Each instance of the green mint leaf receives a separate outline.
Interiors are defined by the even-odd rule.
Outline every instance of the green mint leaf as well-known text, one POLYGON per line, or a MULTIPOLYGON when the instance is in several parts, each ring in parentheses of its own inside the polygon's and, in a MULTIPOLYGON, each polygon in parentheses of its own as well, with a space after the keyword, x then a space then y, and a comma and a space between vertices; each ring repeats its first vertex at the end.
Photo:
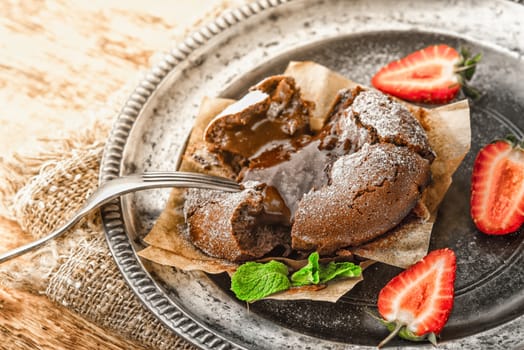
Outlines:
POLYGON ((319 256, 318 252, 314 252, 310 254, 308 260, 308 264, 291 275, 291 281, 293 286, 301 286, 313 284, 318 284, 320 280, 319 275, 319 266, 318 259, 319 261, 319 256))
POLYGON ((361 267, 349 262, 331 262, 326 265, 320 265, 318 251, 310 254, 307 265, 292 274, 291 278, 288 277, 288 267, 282 263, 273 260, 267 263, 248 262, 239 266, 237 270, 231 278, 231 289, 235 294, 238 299, 249 302, 255 301, 277 292, 286 290, 295 285, 295 287, 314 284, 325 283, 335 278, 344 277, 357 277, 361 275, 361 267))
POLYGON ((349 277, 359 277, 362 271, 361 267, 350 262, 330 262, 327 266, 321 265, 319 271, 320 283, 325 283, 331 280, 336 278, 349 277))
POLYGON ((289 289, 291 285, 288 276, 288 271, 287 266, 282 263, 273 260, 267 263, 248 262, 239 266, 231 278, 231 289, 239 300, 250 302, 261 299, 271 294, 289 289))
POLYGON ((325 283, 336 278, 351 277, 359 277, 362 271, 361 267, 350 262, 331 262, 327 265, 319 264, 319 256, 318 252, 313 252, 308 259, 308 264, 291 275, 292 286, 300 286, 314 284, 325 283))

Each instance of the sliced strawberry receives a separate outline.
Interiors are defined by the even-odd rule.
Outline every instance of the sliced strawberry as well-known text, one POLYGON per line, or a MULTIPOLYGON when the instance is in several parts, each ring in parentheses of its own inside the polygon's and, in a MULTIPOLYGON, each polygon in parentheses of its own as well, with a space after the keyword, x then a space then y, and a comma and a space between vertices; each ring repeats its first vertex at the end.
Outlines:
POLYGON ((468 51, 462 50, 461 54, 451 47, 443 44, 426 47, 398 60, 390 63, 381 69, 372 79, 372 85, 383 92, 408 101, 430 103, 446 103, 455 98, 462 87, 464 87, 464 92, 471 95, 477 95, 478 91, 465 84, 471 79, 481 58, 480 53, 471 58, 468 51))
POLYGON ((478 229, 487 234, 499 235, 514 232, 524 223, 524 151, 521 146, 516 144, 514 139, 500 140, 490 144, 481 149, 476 158, 473 169, 471 193, 471 216, 478 229))
POLYGON ((384 319, 383 321, 392 333, 380 343, 379 347, 384 345, 397 334, 405 339, 418 341, 427 339, 436 344, 436 338, 446 323, 452 309, 454 297, 454 286, 456 266, 456 260, 454 252, 447 247, 430 253, 420 261, 395 277, 380 291, 378 299, 378 311, 384 319))

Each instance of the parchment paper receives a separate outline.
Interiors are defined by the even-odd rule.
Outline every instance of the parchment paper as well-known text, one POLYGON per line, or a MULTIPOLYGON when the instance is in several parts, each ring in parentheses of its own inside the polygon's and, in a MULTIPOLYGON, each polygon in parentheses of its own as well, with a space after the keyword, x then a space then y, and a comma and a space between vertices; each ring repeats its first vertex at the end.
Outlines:
MULTIPOLYGON (((383 236, 365 245, 351 249, 354 254, 363 258, 405 268, 415 263, 427 254, 432 228, 435 221, 438 207, 451 183, 452 176, 470 148, 470 133, 469 110, 467 101, 460 101, 452 104, 432 109, 425 109, 406 104, 419 120, 426 131, 431 145, 437 156, 431 167, 432 175, 432 184, 424 191, 418 212, 427 212, 427 217, 410 216, 399 226, 383 236)), ((172 266, 186 270, 200 270, 210 273, 233 272, 237 265, 224 260, 209 257, 193 245, 186 236, 183 215, 181 211, 183 204, 183 189, 173 189, 165 209, 150 232, 144 239, 150 246, 139 252, 140 256, 160 264, 172 266)), ((291 62, 284 74, 294 77, 304 98, 315 102, 315 108, 311 121, 312 128, 320 129, 325 122, 339 89, 356 87, 356 83, 314 62, 291 62)), ((234 101, 217 98, 206 98, 202 102, 187 149, 197 149, 205 152, 205 146, 203 142, 203 132, 210 121, 234 101)), ((299 291, 291 290, 271 297, 282 299, 305 299, 329 301, 333 302, 353 288, 362 278, 337 281, 329 284, 321 290, 305 289, 299 291)), ((218 167, 205 169, 197 162, 186 156, 182 161, 181 170, 188 171, 205 172, 223 176, 232 175, 218 167)), ((369 263, 365 261, 362 266, 367 267, 369 263)))

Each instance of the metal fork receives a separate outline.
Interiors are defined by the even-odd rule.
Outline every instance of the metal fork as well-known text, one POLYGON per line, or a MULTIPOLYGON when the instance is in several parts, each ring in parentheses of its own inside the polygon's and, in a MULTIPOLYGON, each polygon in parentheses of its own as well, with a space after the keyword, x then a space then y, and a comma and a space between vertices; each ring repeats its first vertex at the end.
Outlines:
POLYGON ((63 225, 48 235, 35 241, 9 251, 0 255, 0 264, 36 248, 53 239, 57 238, 68 230, 90 211, 104 204, 117 197, 127 193, 143 190, 157 188, 175 187, 192 188, 198 188, 218 190, 230 192, 237 192, 241 190, 241 185, 229 179, 205 174, 186 172, 147 172, 147 173, 118 177, 103 184, 89 197, 84 205, 63 225))

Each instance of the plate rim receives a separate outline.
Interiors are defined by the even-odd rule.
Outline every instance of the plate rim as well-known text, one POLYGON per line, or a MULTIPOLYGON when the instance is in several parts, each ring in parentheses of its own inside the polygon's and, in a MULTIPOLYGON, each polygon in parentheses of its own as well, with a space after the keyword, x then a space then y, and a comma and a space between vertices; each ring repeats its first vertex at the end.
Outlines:
MULTIPOLYGON (((136 87, 123 105, 117 116, 102 155, 99 177, 99 185, 120 176, 124 148, 133 125, 164 80, 177 66, 185 61, 194 52, 218 35, 226 31, 231 27, 252 17, 296 0, 258 0, 251 3, 225 12, 215 19, 190 34, 179 44, 154 65, 136 87)), ((189 313, 162 293, 159 285, 149 276, 130 242, 123 224, 122 199, 115 199, 100 208, 105 237, 112 256, 126 282, 141 302, 154 316, 175 333, 194 345, 204 349, 244 349, 246 348, 219 335, 191 317, 189 313)))
MULTIPOLYGON (((259 14, 265 13, 280 6, 298 0, 258 0, 238 8, 226 11, 214 20, 204 25, 189 35, 177 46, 166 54, 159 62, 153 66, 139 83, 123 105, 117 117, 103 151, 98 182, 103 183, 119 176, 122 169, 123 151, 133 125, 169 74, 178 66, 186 61, 190 55, 218 35, 226 31, 235 25, 259 14)), ((176 304, 163 293, 160 286, 153 280, 136 254, 124 227, 124 217, 121 199, 115 199, 100 209, 106 239, 113 258, 126 282, 145 307, 159 320, 175 333, 191 343, 203 349, 244 349, 244 347, 218 334, 192 317, 191 312, 176 304)), ((524 314, 504 324, 524 319, 524 314)), ((508 0, 515 3, 523 4, 517 0, 508 0)))

